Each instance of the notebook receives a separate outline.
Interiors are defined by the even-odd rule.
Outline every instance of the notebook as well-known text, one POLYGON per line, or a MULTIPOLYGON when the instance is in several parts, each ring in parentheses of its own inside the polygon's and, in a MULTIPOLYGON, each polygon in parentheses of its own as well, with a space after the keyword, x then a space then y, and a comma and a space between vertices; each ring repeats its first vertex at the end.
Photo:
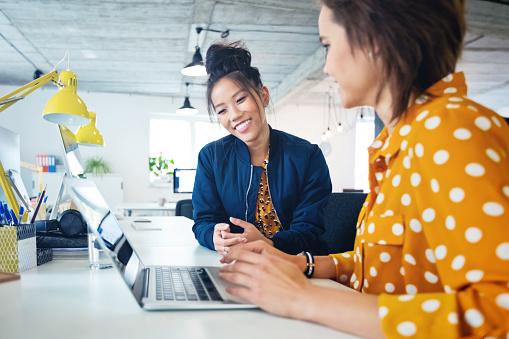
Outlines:
POLYGON ((256 306, 228 294, 224 288, 228 285, 233 285, 219 279, 219 267, 159 266, 146 266, 141 260, 125 235, 119 223, 94 182, 88 179, 64 177, 65 182, 74 201, 89 227, 99 240, 101 245, 110 256, 114 265, 142 309, 151 310, 201 309, 233 309, 256 308, 256 306))

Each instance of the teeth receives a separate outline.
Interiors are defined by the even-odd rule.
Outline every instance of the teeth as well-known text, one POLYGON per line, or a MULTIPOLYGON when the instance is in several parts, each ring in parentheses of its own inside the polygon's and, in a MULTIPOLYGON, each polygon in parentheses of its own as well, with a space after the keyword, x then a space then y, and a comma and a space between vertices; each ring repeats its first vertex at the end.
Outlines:
POLYGON ((251 123, 251 120, 247 120, 247 121, 235 127, 236 130, 240 130, 244 128, 251 123))

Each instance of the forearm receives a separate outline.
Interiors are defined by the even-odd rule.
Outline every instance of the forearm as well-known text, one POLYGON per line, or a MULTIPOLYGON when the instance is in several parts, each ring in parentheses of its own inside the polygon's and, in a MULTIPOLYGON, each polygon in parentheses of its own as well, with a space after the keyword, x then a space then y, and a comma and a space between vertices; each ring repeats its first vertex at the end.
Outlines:
POLYGON ((381 322, 378 316, 378 296, 322 287, 312 285, 301 297, 300 304, 306 306, 300 308, 293 317, 303 320, 319 323, 343 332, 347 332, 359 336, 369 338, 384 338, 385 336, 382 331, 381 322))

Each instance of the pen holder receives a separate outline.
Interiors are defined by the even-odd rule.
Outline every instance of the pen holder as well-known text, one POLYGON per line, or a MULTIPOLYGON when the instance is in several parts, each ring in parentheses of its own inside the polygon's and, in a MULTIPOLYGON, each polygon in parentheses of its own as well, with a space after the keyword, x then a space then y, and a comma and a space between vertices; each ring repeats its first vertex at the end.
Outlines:
POLYGON ((0 271, 8 273, 18 273, 32 268, 37 266, 36 239, 36 233, 35 224, 22 224, 17 226, 5 226, 0 227, 0 271))

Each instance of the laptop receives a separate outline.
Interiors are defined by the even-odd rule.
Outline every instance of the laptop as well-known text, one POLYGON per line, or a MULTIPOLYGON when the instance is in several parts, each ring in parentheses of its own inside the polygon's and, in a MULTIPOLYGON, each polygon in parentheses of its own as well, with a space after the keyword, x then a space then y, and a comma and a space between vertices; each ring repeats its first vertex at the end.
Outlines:
POLYGON ((227 293, 225 287, 232 284, 219 279, 219 267, 173 266, 146 266, 141 260, 125 235, 121 226, 94 182, 90 179, 65 177, 65 183, 74 201, 86 222, 99 241, 101 246, 110 256, 114 265, 142 309, 151 310, 213 309, 238 309, 255 308, 257 307, 227 293))

